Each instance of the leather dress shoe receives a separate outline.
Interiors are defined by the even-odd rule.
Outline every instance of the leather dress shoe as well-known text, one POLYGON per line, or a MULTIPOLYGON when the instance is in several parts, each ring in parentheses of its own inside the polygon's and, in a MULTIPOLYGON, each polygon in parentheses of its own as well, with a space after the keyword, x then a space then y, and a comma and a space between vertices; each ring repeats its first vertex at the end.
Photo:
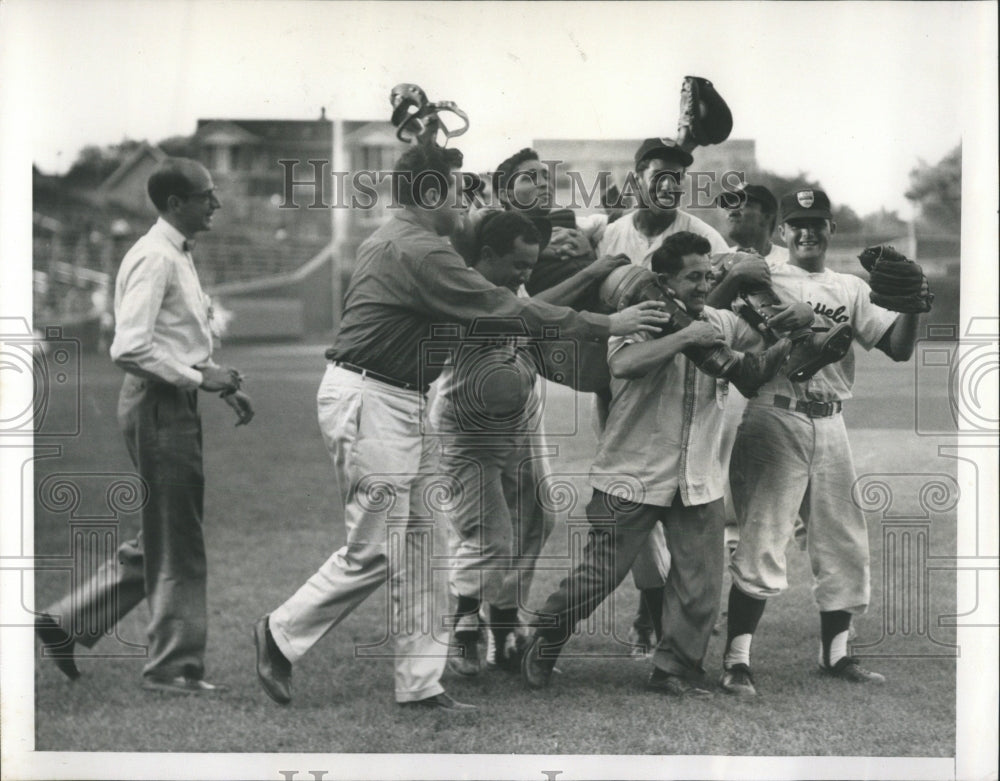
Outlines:
POLYGON ((261 686, 271 699, 283 706, 291 701, 291 685, 292 665, 283 655, 273 639, 269 627, 269 618, 266 614, 254 624, 253 633, 256 650, 256 671, 261 686))
POLYGON ((470 712, 478 710, 477 706, 471 704, 459 702, 443 691, 442 693, 436 695, 418 700, 400 703, 400 705, 410 708, 417 708, 438 709, 453 712, 470 712))
POLYGON ((220 684, 212 684, 200 679, 183 676, 172 678, 147 677, 143 679, 142 686, 143 690, 186 695, 211 695, 218 694, 228 691, 228 687, 220 684))
POLYGON ((46 613, 42 613, 35 620, 35 630, 43 645, 43 656, 52 659, 59 670, 71 680, 77 680, 81 674, 75 663, 74 652, 75 642, 71 636, 63 630, 52 616, 46 613))
POLYGON ((659 668, 654 668, 646 685, 647 689, 676 697, 682 697, 686 699, 705 699, 713 697, 712 692, 692 683, 680 676, 667 673, 659 668))

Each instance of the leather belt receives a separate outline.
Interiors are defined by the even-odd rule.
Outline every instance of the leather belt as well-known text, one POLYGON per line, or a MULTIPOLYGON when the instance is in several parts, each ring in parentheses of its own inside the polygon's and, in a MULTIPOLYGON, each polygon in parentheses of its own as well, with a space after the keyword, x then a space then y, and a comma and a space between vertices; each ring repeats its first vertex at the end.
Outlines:
POLYGON ((420 387, 415 384, 395 379, 387 376, 344 361, 337 361, 335 360, 330 362, 336 366, 361 375, 363 378, 367 377, 392 387, 410 391, 416 391, 426 395, 429 389, 429 386, 420 387))
POLYGON ((841 412, 843 406, 841 401, 830 401, 826 402, 816 401, 794 400, 787 397, 775 395, 773 399, 773 406, 779 408, 798 412, 806 415, 811 418, 823 418, 830 417, 841 412))

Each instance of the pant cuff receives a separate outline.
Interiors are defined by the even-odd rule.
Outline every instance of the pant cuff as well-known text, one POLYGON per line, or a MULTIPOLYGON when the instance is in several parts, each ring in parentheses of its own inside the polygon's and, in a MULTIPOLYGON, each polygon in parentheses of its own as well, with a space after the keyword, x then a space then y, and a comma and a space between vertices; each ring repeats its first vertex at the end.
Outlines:
POLYGON ((395 693, 395 699, 397 703, 403 703, 416 701, 435 696, 444 692, 444 687, 438 682, 429 685, 416 690, 404 691, 397 690, 395 693))
POLYGON ((268 627, 275 644, 289 663, 294 664, 304 655, 296 652, 295 647, 289 639, 279 624, 276 624, 272 613, 268 620, 268 627))

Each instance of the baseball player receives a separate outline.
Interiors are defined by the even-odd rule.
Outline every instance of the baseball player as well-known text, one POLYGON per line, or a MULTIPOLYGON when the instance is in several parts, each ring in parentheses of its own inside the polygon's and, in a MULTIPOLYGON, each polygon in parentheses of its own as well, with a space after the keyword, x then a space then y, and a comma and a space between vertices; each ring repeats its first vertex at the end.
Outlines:
POLYGON ((394 625, 401 628, 396 637, 396 702, 456 712, 475 708, 452 699, 439 683, 446 662, 430 628, 433 580, 406 562, 420 561, 428 514, 425 497, 437 475, 435 442, 423 435, 424 395, 441 370, 422 361, 421 345, 437 323, 467 325, 484 316, 519 318, 533 335, 549 325, 560 327, 563 337, 595 340, 643 329, 655 330, 670 319, 659 306, 642 305, 611 316, 583 313, 517 297, 508 290, 492 285, 463 261, 448 239, 464 218, 465 209, 457 196, 456 176, 463 157, 457 149, 418 144, 402 154, 393 173, 401 208, 360 247, 335 343, 326 353, 329 363, 317 397, 320 428, 331 455, 343 499, 347 540, 293 596, 254 625, 258 678, 267 695, 282 705, 291 701, 292 665, 384 582, 390 586, 394 625), (389 537, 389 517, 406 520, 401 546, 393 546, 389 537))
MULTIPOLYGON (((527 599, 536 560, 553 528, 554 518, 537 502, 537 486, 551 470, 542 425, 542 399, 536 362, 540 357, 523 336, 516 336, 518 324, 480 320, 469 331, 474 335, 453 351, 454 363, 442 372, 429 418, 442 443, 440 472, 458 483, 457 502, 446 514, 453 533, 450 537, 453 564, 449 576, 450 591, 457 599, 453 654, 449 659, 450 668, 462 675, 476 675, 483 669, 479 614, 483 603, 488 603, 488 623, 495 651, 494 666, 517 672, 520 662, 514 631, 520 627, 518 612, 527 599)), ((494 284, 526 296, 523 286, 536 264, 544 240, 532 221, 517 211, 489 212, 478 225, 473 268, 494 284)), ((607 258, 588 264, 572 278, 540 294, 537 299, 561 305, 576 292, 598 281, 626 258, 607 258)))
POLYGON ((757 332, 732 312, 704 306, 711 280, 710 243, 705 237, 684 230, 667 237, 651 256, 651 268, 684 306, 690 321, 684 328, 655 340, 639 335, 609 340, 612 401, 589 481, 594 491, 586 512, 592 528, 580 563, 540 610, 548 620, 535 631, 526 648, 522 665, 523 677, 530 688, 546 687, 557 657, 577 623, 591 614, 619 585, 656 526, 662 526, 672 562, 663 592, 662 635, 653 658, 655 667, 648 684, 651 689, 675 696, 706 697, 711 693, 698 684, 704 673, 702 663, 719 607, 723 568, 723 525, 722 478, 717 449, 727 383, 700 372, 682 351, 695 344, 706 348, 723 342, 738 350, 762 344, 757 332))
MULTIPOLYGON (((641 188, 640 206, 604 228, 598 251, 602 255, 623 253, 635 264, 649 269, 652 255, 667 237, 681 231, 689 231, 703 236, 709 241, 711 253, 723 253, 729 248, 722 236, 704 221, 678 208, 687 167, 693 163, 693 157, 670 140, 651 137, 643 141, 634 156, 635 170, 641 188)), ((651 654, 661 634, 659 623, 662 605, 662 591, 670 565, 670 557, 661 526, 654 525, 648 545, 639 553, 632 571, 634 584, 640 593, 636 615, 629 637, 635 657, 642 658, 651 654)), ((608 412, 598 404, 597 418, 602 420, 608 412)))
MULTIPOLYGON (((728 239, 732 242, 729 252, 753 252, 759 258, 742 260, 721 277, 709 295, 707 303, 717 308, 729 308, 738 295, 742 284, 768 284, 770 280, 769 265, 781 265, 788 261, 788 250, 772 241, 778 217, 778 203, 771 191, 762 185, 746 184, 736 191, 721 195, 717 204, 727 212, 728 239)), ((727 519, 725 532, 727 548, 734 549, 738 538, 738 530, 728 482, 729 463, 736 431, 746 406, 746 400, 741 394, 730 394, 727 402, 720 450, 723 472, 727 477, 725 498, 727 519)), ((797 537, 804 546, 804 527, 797 521, 796 526, 797 537)))
MULTIPOLYGON (((728 601, 727 638, 721 686, 731 694, 753 696, 756 692, 751 672, 751 641, 768 599, 786 589, 785 549, 798 513, 807 527, 807 549, 814 575, 813 593, 820 612, 820 670, 842 680, 882 684, 884 677, 861 666, 848 652, 847 644, 852 615, 865 612, 869 601, 869 553, 865 517, 850 498, 855 474, 841 410, 851 397, 854 373, 854 353, 850 349, 842 360, 823 366, 806 382, 793 383, 783 375, 775 376, 748 405, 733 448, 730 479, 741 536, 729 566, 733 582, 728 601)), ((771 286, 782 299, 810 302, 818 321, 831 326, 847 322, 854 329, 855 341, 868 351, 875 346, 895 361, 909 360, 917 335, 918 313, 897 314, 871 302, 869 285, 857 277, 831 271, 825 266, 829 241, 836 228, 827 194, 817 189, 801 189, 781 199, 781 235, 789 251, 789 263, 770 267, 771 286)))

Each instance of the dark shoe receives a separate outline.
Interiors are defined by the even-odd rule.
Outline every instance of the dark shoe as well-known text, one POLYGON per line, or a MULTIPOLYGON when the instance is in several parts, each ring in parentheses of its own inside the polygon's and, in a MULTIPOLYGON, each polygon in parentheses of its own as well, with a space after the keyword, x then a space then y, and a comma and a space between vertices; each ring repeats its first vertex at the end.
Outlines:
POLYGON ((820 368, 843 359, 850 348, 853 338, 853 328, 847 323, 841 323, 824 332, 812 332, 804 338, 796 340, 788 360, 788 378, 793 382, 803 382, 811 379, 820 368))
POLYGON ((832 667, 821 665, 820 669, 831 676, 855 683, 885 684, 886 680, 884 676, 878 673, 868 670, 860 665, 854 657, 843 657, 832 667))
POLYGON ((480 631, 457 631, 454 635, 448 660, 448 667, 457 674, 469 677, 480 675, 482 664, 480 653, 480 631))
POLYGON ((677 675, 667 673, 659 668, 655 668, 649 678, 646 687, 650 690, 677 697, 682 697, 688 699, 707 699, 713 696, 709 690, 700 687, 677 675))
POLYGON ((275 643, 269 629, 269 618, 266 614, 254 624, 253 633, 256 650, 256 670, 260 684, 269 697, 279 704, 285 705, 291 701, 291 687, 292 665, 282 653, 275 643))
POLYGON ((639 629, 634 626, 629 630, 628 642, 633 646, 630 652, 630 657, 637 660, 643 660, 652 656, 656 645, 652 629, 639 629))
POLYGON ((728 378, 740 393, 747 398, 753 398, 761 387, 779 373, 793 352, 793 344, 788 338, 782 338, 771 346, 759 353, 744 353, 738 362, 728 378))
POLYGON ((533 634, 529 639, 523 653, 521 669, 522 677, 529 688, 536 689, 541 689, 548 686, 555 664, 555 654, 550 658, 541 658, 539 653, 541 642, 540 635, 533 634))
POLYGON ((400 703, 400 705, 410 708, 423 708, 438 709, 455 712, 469 712, 478 710, 477 706, 470 704, 459 702, 443 691, 442 693, 422 699, 400 703))
POLYGON ((490 668, 512 673, 519 673, 521 669, 521 664, 527 637, 511 631, 504 636, 502 646, 494 644, 494 657, 490 668))
POLYGON ((721 688, 728 694, 747 697, 756 696, 757 692, 754 685, 751 672, 748 666, 743 664, 736 664, 731 667, 724 669, 720 681, 721 688))
POLYGON ((174 678, 145 677, 142 683, 142 689, 149 691, 155 691, 173 694, 192 695, 211 695, 218 694, 228 691, 228 687, 224 685, 212 684, 200 679, 179 676, 174 678))
POLYGON ((50 615, 42 612, 35 620, 35 630, 43 645, 42 656, 53 660, 59 670, 71 680, 77 680, 81 674, 76 665, 74 656, 75 640, 60 627, 58 622, 50 615))

